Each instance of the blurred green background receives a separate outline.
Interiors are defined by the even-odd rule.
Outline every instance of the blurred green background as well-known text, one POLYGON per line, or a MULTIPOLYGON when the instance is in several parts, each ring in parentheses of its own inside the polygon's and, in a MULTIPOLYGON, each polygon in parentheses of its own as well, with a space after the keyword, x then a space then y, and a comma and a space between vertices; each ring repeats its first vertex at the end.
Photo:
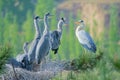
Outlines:
MULTIPOLYGON (((120 1, 113 1, 115 0, 110 1, 106 0, 106 1, 101 0, 101 1, 92 0, 90 1, 84 0, 86 1, 78 0, 50 0, 4 0, 0 0, 0 45, 10 44, 9 45, 13 47, 13 52, 11 53, 14 57, 18 54, 22 53, 23 52, 22 48, 24 42, 30 42, 32 41, 34 37, 35 31, 33 23, 33 19, 35 15, 39 15, 42 19, 46 12, 49 12, 54 15, 50 20, 49 25, 50 23, 50 29, 51 31, 56 29, 57 27, 57 23, 60 17, 65 17, 66 19, 67 25, 63 27, 63 33, 59 50, 58 55, 61 60, 70 60, 76 58, 77 58, 82 54, 84 53, 84 50, 79 43, 76 37, 75 32, 75 26, 74 22, 80 19, 84 20, 86 25, 86 31, 90 33, 90 34, 94 40, 97 47, 97 53, 95 54, 98 54, 103 51, 103 55, 108 58, 106 59, 105 57, 105 61, 108 60, 108 62, 113 63, 113 65, 118 69, 120 69, 120 1)), ((42 32, 44 28, 43 23, 43 22, 39 22, 41 23, 39 24, 42 32)), ((104 68, 100 66, 105 64, 101 62, 100 63, 98 69, 104 68)), ((115 80, 119 80, 120 73, 118 72, 119 73, 115 73, 115 75, 118 74, 117 78, 115 80)), ((52 51, 51 54, 51 58, 55 57, 52 51)), ((88 73, 84 73, 82 76, 84 79, 84 75, 88 75, 88 73)), ((107 76, 102 76, 103 78, 100 78, 100 80, 104 78, 107 76)), ((94 73, 94 71, 93 70, 93 75, 98 75, 94 73)), ((107 65, 106 64, 105 68, 109 66, 107 65)), ((102 72, 103 75, 106 73, 102 72)), ((111 73, 109 76, 114 74, 111 73)), ((108 79, 113 80, 113 78, 108 79)), ((104 63, 104 58, 103 61, 104 63)))

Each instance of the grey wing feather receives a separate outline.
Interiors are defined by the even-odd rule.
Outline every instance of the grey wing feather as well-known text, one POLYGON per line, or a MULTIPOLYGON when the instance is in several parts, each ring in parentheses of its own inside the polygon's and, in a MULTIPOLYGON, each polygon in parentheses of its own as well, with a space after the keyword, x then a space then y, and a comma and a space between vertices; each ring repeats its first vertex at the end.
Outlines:
POLYGON ((7 64, 13 64, 14 67, 22 67, 22 64, 15 59, 14 58, 10 58, 9 60, 8 58, 7 64))
POLYGON ((52 39, 51 40, 52 50, 52 52, 53 50, 55 55, 58 51, 60 43, 61 33, 59 31, 55 30, 56 31, 51 32, 51 37, 52 39))
POLYGON ((52 45, 52 49, 57 49, 58 48, 60 44, 60 40, 61 36, 60 32, 56 31, 53 31, 51 34, 52 42, 51 40, 52 45))
POLYGON ((39 42, 37 47, 36 52, 35 59, 36 57, 36 63, 38 63, 39 64, 42 60, 44 57, 48 55, 50 49, 49 38, 43 36, 43 38, 42 36, 39 42))
POLYGON ((26 55, 27 54, 19 54, 16 58, 16 59, 18 62, 22 62, 24 59, 26 55))
POLYGON ((83 46, 84 47, 91 51, 95 53, 96 51, 96 45, 95 45, 93 40, 90 35, 86 32, 85 31, 83 35, 86 37, 86 38, 88 42, 87 44, 82 44, 83 46), (90 46, 90 47, 89 48, 89 46, 90 46))
POLYGON ((36 46, 37 46, 39 39, 37 38, 34 40, 33 41, 29 50, 28 55, 28 59, 31 64, 35 59, 36 46))
POLYGON ((28 59, 28 55, 24 53, 25 54, 19 54, 16 58, 17 61, 20 62, 23 68, 28 64, 29 64, 28 59))

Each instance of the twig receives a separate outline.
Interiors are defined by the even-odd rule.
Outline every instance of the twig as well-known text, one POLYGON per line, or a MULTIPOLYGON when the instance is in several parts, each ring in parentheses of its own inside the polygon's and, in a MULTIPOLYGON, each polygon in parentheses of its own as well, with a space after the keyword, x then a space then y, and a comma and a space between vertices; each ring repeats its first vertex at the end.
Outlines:
POLYGON ((16 80, 20 80, 17 78, 17 75, 14 68, 14 65, 12 64, 13 71, 15 76, 16 80))

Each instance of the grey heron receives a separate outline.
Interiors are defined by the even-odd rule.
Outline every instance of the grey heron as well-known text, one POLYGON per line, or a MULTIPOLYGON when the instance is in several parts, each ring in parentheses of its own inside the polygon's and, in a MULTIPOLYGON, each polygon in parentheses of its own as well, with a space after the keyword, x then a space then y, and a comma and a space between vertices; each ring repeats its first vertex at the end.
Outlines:
POLYGON ((38 43, 36 50, 36 56, 35 54, 36 63, 39 64, 41 63, 42 59, 46 58, 44 57, 47 56, 49 52, 51 47, 50 38, 50 34, 49 30, 48 19, 50 15, 51 17, 51 14, 50 13, 46 13, 44 16, 44 28, 45 26, 42 37, 41 38, 38 43))
POLYGON ((37 46, 39 41, 41 37, 41 33, 39 29, 38 23, 41 19, 40 20, 39 16, 36 16, 34 19, 34 26, 36 31, 34 40, 32 42, 29 49, 28 54, 28 59, 30 64, 34 63, 35 59, 36 47, 37 46))
POLYGON ((79 25, 78 26, 76 29, 76 35, 79 41, 84 48, 95 53, 96 51, 96 45, 95 45, 93 40, 89 34, 90 33, 87 33, 84 29, 85 25, 83 20, 79 20, 79 21, 75 23, 79 25))
POLYGON ((15 67, 25 68, 24 67, 24 65, 26 61, 26 56, 28 43, 26 41, 26 44, 25 42, 23 46, 24 54, 20 54, 15 58, 17 59, 13 58, 8 59, 7 64, 11 64, 15 67))
POLYGON ((23 54, 19 54, 16 58, 17 61, 21 63, 23 68, 28 64, 28 54, 27 56, 28 50, 28 44, 30 43, 26 42, 25 42, 23 46, 23 49, 24 53, 23 54))
POLYGON ((62 34, 62 29, 63 31, 62 27, 65 22, 64 18, 61 18, 58 23, 57 28, 58 29, 52 32, 51 33, 51 44, 52 48, 51 48, 53 52, 54 50, 54 54, 56 54, 58 51, 60 43, 60 41, 62 34))
POLYGON ((10 58, 10 60, 9 58, 6 64, 7 65, 11 64, 10 65, 12 64, 14 67, 18 67, 22 68, 22 64, 19 62, 14 58, 10 58))

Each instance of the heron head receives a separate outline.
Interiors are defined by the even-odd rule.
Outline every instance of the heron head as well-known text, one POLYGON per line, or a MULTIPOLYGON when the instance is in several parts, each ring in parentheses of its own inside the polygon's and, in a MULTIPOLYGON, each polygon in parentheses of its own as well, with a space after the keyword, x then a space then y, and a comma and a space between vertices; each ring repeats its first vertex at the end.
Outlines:
POLYGON ((61 19, 60 19, 62 23, 66 26, 67 26, 66 19, 62 17, 61 19))
POLYGON ((39 21, 43 19, 38 16, 36 16, 35 15, 34 20, 39 20, 39 21))
POLYGON ((65 18, 62 17, 61 19, 63 23, 64 22, 65 24, 65 18))
POLYGON ((49 11, 47 14, 46 12, 46 16, 49 16, 50 15, 49 11))
POLYGON ((80 25, 80 24, 84 24, 84 21, 82 20, 78 20, 80 21, 75 22, 75 24, 80 25))
POLYGON ((26 42, 23 44, 24 46, 28 45, 28 42, 26 42))
POLYGON ((25 42, 23 45, 23 49, 26 49, 28 47, 29 43, 30 42, 25 42))
POLYGON ((49 12, 44 15, 49 18, 54 15, 51 15, 49 12))
POLYGON ((79 28, 84 28, 85 26, 84 21, 82 20, 80 20, 74 23, 77 24, 79 26, 81 27, 79 28))
POLYGON ((78 22, 83 23, 84 21, 83 20, 79 20, 78 22))

